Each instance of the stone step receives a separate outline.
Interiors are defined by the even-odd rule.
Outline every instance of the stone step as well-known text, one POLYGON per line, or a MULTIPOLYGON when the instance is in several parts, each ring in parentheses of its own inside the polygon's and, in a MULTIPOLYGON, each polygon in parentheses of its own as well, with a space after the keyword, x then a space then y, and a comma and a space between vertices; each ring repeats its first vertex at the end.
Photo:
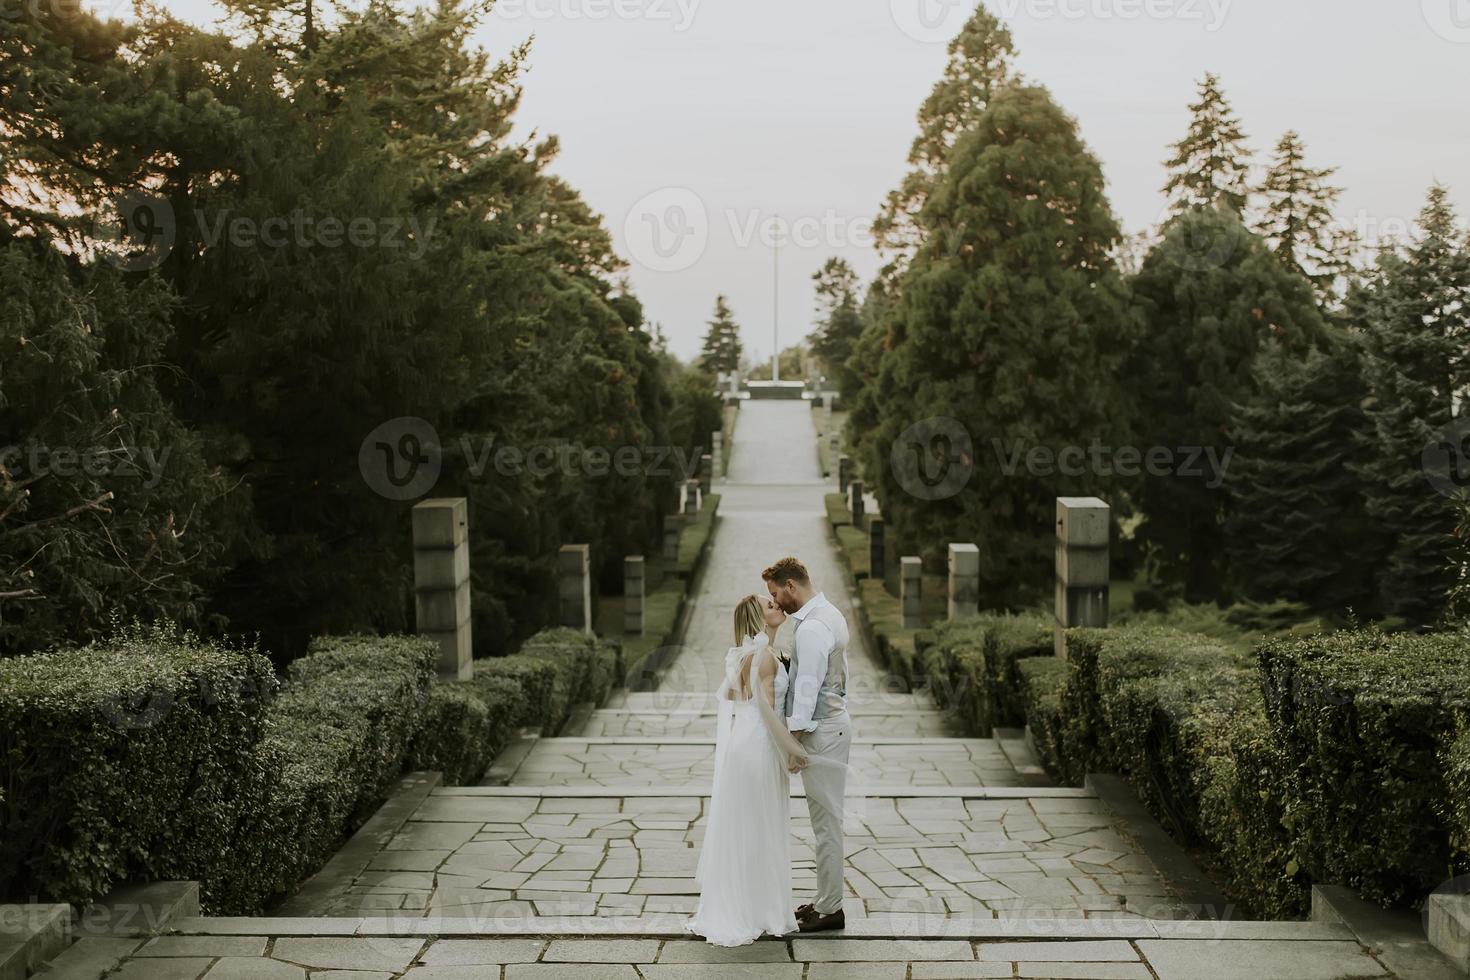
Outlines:
MULTIPOLYGON (((470 786, 442 787, 434 792, 433 797, 477 797, 587 799, 610 798, 710 798, 710 787, 706 784, 694 784, 659 786, 635 785, 579 786, 518 784, 502 786, 470 786)), ((862 787, 861 796, 878 799, 943 799, 960 800, 1061 798, 1096 799, 1095 793, 1083 788, 1047 786, 945 786, 871 785, 862 787)), ((799 778, 792 781, 791 797, 805 798, 799 778)))
MULTIPOLYGON (((634 786, 700 786, 707 790, 712 782, 716 747, 713 737, 660 738, 574 737, 540 739, 510 762, 500 759, 481 785, 634 786)), ((1020 772, 995 740, 986 739, 874 737, 855 740, 850 758, 855 771, 876 786, 993 786, 1044 785, 1047 781, 1041 771, 1020 772)))
MULTIPOLYGON (((620 710, 638 713, 713 712, 716 706, 713 691, 662 691, 626 692, 609 699, 601 711, 620 710)), ((940 712, 928 692, 895 692, 878 687, 872 690, 850 691, 848 701, 849 713, 856 717, 866 714, 887 714, 913 711, 940 712)), ((720 683, 717 676, 710 688, 720 683)))
MULTIPOLYGON (((942 939, 1005 940, 1192 939, 1222 941, 1293 941, 1314 942, 1352 940, 1355 933, 1343 923, 1304 921, 1227 921, 1107 917, 1099 918, 1047 918, 940 917, 917 914, 880 914, 849 920, 845 930, 800 937, 802 941, 832 942, 847 939, 942 939)), ((176 920, 166 930, 169 934, 189 936, 243 936, 354 937, 475 937, 589 935, 601 937, 686 937, 684 913, 643 916, 484 918, 445 916, 202 917, 176 920)))
POLYGON ((67 904, 0 905, 0 980, 24 980, 44 962, 59 954, 71 941, 72 911, 67 904))

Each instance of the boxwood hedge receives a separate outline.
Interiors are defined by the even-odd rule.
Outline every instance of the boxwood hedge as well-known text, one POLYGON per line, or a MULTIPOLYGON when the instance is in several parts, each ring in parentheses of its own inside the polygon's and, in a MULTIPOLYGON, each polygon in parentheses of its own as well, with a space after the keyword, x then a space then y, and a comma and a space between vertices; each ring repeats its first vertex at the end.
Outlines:
POLYGON ((1410 635, 1364 630, 1263 643, 1257 651, 1263 680, 1266 714, 1291 776, 1293 791, 1288 805, 1305 865, 1315 880, 1343 883, 1380 902, 1417 901, 1453 874, 1455 859, 1443 803, 1451 791, 1442 768, 1447 745, 1453 745, 1460 722, 1470 710, 1470 642, 1464 634, 1410 635))
POLYGON ((84 903, 131 878, 197 878, 211 874, 232 859, 238 800, 252 798, 258 772, 239 761, 248 757, 261 736, 265 703, 277 685, 269 660, 257 654, 208 643, 174 629, 133 626, 98 646, 0 660, 0 883, 0 896, 84 903))

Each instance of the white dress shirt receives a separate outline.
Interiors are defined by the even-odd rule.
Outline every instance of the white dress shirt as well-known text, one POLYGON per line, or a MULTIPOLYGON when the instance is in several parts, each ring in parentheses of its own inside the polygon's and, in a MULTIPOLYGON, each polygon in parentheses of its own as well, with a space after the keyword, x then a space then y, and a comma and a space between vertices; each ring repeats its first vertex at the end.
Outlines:
POLYGON ((813 717, 822 685, 826 676, 829 658, 838 643, 831 629, 818 619, 808 620, 810 613, 820 605, 828 603, 823 593, 817 593, 792 616, 798 622, 795 634, 795 672, 790 681, 792 693, 792 713, 788 719, 789 730, 796 732, 816 731, 818 723, 813 717))

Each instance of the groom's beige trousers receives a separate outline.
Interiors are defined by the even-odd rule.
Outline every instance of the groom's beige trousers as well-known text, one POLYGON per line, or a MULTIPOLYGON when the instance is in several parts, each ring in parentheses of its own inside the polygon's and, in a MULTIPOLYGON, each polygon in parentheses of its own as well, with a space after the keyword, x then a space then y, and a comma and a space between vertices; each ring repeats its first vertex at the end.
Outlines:
POLYGON ((826 915, 841 910, 844 891, 844 862, 843 817, 846 776, 852 737, 851 720, 845 711, 819 721, 816 729, 805 736, 802 744, 810 756, 830 760, 841 765, 810 764, 801 772, 815 841, 817 892, 814 904, 817 912, 826 915))

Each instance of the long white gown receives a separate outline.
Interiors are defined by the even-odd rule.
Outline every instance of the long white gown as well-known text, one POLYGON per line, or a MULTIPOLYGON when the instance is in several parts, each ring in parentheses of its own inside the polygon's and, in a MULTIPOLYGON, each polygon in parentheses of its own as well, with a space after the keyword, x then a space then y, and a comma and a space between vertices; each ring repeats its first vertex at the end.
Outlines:
MULTIPOLYGON (((712 796, 696 876, 701 888, 699 905, 685 928, 718 946, 738 946, 752 943, 763 935, 779 936, 797 931, 792 898, 790 806, 790 782, 785 756, 754 700, 741 700, 739 675, 743 658, 750 656, 750 688, 756 697, 765 698, 755 678, 761 658, 770 656, 768 639, 762 634, 727 652, 725 678, 718 693, 719 716, 712 796)), ((785 665, 777 658, 774 682, 774 705, 783 705, 789 679, 785 665)))

